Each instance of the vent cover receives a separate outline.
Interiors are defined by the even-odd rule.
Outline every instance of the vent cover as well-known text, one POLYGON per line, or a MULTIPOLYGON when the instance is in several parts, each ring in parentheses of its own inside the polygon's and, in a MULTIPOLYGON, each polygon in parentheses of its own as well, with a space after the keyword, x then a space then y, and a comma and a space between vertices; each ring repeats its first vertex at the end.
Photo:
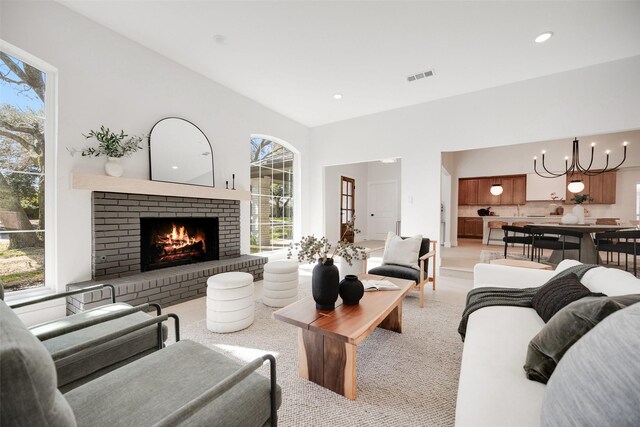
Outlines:
POLYGON ((423 72, 413 75, 407 77, 407 81, 411 82, 422 79, 426 77, 430 77, 434 75, 434 70, 429 70, 424 72, 423 72))

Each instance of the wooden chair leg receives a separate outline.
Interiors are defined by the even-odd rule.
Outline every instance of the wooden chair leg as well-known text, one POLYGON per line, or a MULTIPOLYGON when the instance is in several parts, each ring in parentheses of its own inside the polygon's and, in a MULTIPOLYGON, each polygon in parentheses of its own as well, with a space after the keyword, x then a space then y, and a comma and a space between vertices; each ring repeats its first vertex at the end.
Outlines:
POLYGON ((424 283, 422 283, 419 285, 420 299, 420 307, 421 309, 424 308, 424 283))

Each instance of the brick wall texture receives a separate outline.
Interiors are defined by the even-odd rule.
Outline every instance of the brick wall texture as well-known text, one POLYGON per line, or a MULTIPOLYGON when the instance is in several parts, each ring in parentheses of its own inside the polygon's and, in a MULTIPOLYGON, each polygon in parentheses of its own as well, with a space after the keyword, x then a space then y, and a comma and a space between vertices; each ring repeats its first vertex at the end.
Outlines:
MULTIPOLYGON (((239 271, 253 274, 254 281, 263 279, 263 267, 268 259, 262 256, 240 255, 240 201, 203 199, 102 192, 94 192, 92 197, 93 257, 93 280, 68 285, 67 289, 72 290, 102 283, 112 284, 115 288, 117 301, 137 305, 151 302, 160 304, 164 307, 204 296, 206 295, 206 281, 210 276, 226 272, 239 271), (219 260, 140 272, 140 217, 217 217, 219 221, 219 260)), ((67 297, 67 313, 72 314, 110 303, 110 289, 105 289, 67 297)))
POLYGON ((140 273, 140 217, 217 217, 219 221, 219 260, 237 258, 240 254, 240 210, 239 201, 174 197, 102 192, 92 192, 92 226, 93 230, 92 249, 92 277, 96 280, 111 279, 140 273))
MULTIPOLYGON (((136 275, 101 281, 89 281, 68 285, 66 290, 73 290, 103 283, 107 283, 115 286, 117 302, 125 302, 134 306, 145 303, 158 303, 163 307, 206 296, 206 281, 211 276, 225 272, 236 271, 246 272, 252 274, 255 281, 263 279, 263 267, 269 258, 249 255, 243 255, 236 258, 216 261, 211 261, 144 272, 136 275)), ((72 314, 101 306, 110 303, 110 289, 105 289, 72 296, 67 298, 67 314, 72 314)))

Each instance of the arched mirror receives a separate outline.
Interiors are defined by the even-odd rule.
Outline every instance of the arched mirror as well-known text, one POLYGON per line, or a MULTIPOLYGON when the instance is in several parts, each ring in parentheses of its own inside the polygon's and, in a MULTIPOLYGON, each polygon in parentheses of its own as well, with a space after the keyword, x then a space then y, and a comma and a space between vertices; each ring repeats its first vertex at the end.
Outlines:
POLYGON ((214 186, 213 150, 207 137, 198 127, 185 119, 170 117, 161 120, 154 125, 149 135, 150 161, 150 174, 151 180, 204 186, 214 186))

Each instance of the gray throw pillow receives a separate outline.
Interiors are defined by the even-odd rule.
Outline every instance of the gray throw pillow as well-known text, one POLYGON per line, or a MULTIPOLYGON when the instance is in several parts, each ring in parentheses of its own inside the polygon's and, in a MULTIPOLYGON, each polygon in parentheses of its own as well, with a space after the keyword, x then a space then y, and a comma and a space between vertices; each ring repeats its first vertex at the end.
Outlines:
POLYGON ((542 427, 569 426, 597 426, 636 427, 640 425, 640 333, 640 302, 614 313, 601 322, 570 348, 561 360, 547 385, 541 409, 541 423, 542 427))
POLYGON ((611 314, 630 305, 640 302, 640 294, 635 294, 611 297, 585 297, 568 305, 551 318, 545 326, 529 343, 526 360, 524 367, 528 379, 543 383, 547 383, 558 363, 569 348, 601 321, 611 314))
POLYGON ((77 424, 71 408, 57 387, 57 379, 54 363, 49 353, 44 346, 22 323, 14 312, 1 300, 0 303, 0 426, 30 426, 71 427, 77 424))
POLYGON ((569 304, 587 296, 605 296, 604 294, 598 293, 593 293, 585 286, 580 281, 574 272, 552 280, 540 287, 530 303, 546 324, 556 313, 569 304))

